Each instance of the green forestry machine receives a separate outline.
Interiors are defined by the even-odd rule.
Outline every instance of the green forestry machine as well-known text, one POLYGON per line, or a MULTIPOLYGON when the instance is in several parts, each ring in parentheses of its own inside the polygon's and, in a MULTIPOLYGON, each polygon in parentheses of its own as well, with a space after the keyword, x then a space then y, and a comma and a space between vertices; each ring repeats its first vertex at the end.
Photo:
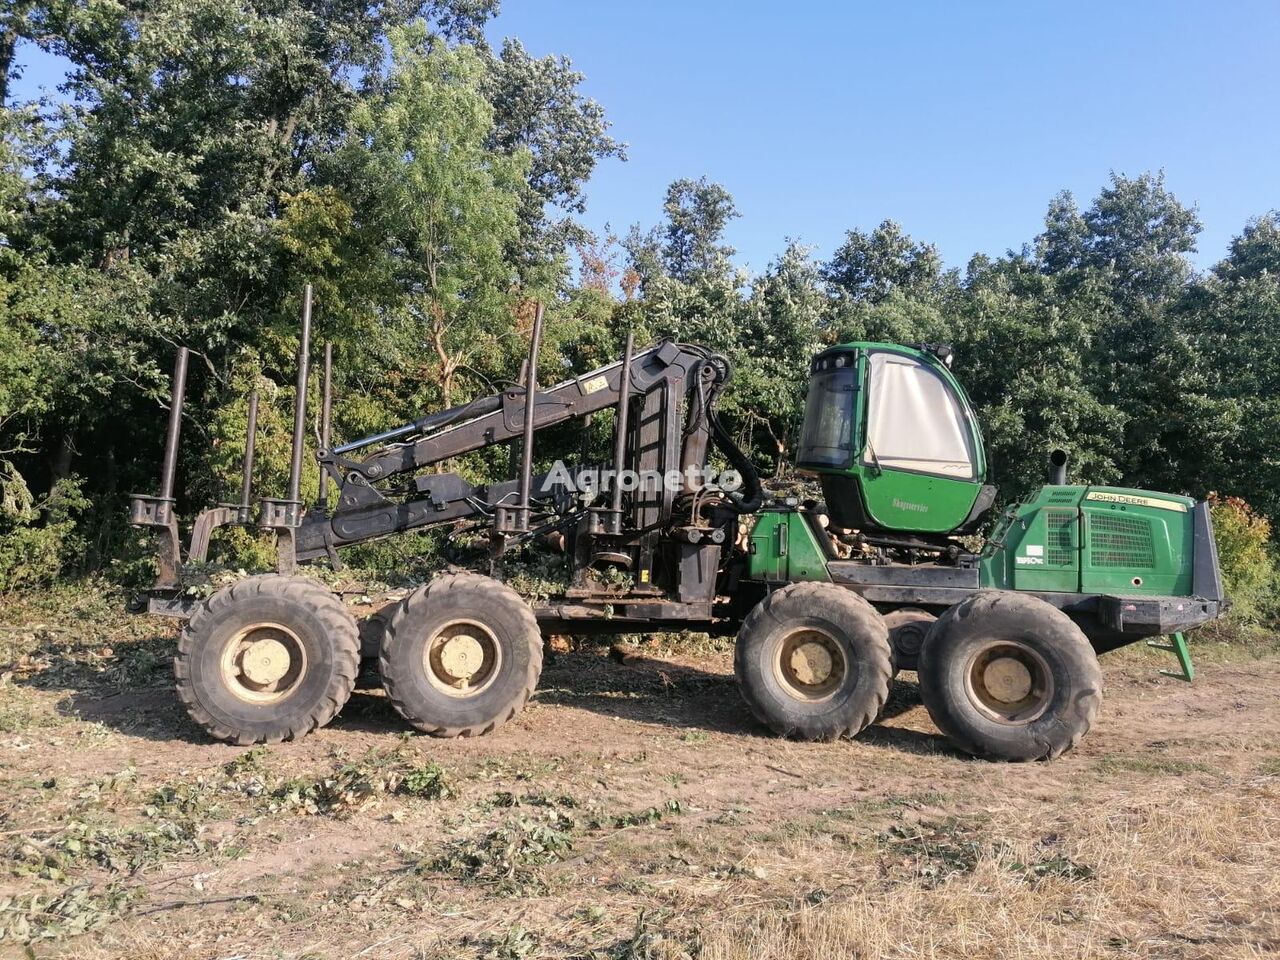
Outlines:
POLYGON ((717 418, 716 403, 732 376, 728 361, 702 346, 666 341, 638 350, 628 336, 623 358, 551 386, 537 385, 542 311, 537 312, 521 383, 379 434, 332 447, 330 440, 330 351, 326 349, 319 434, 320 497, 308 506, 299 497, 310 345, 310 288, 305 295, 288 496, 251 502, 255 400, 252 396, 240 503, 210 507, 196 517, 184 558, 175 508, 174 477, 187 356, 179 351, 159 496, 134 496, 130 520, 158 532, 158 578, 144 599, 149 612, 186 619, 174 661, 178 694, 193 719, 214 737, 242 744, 300 737, 336 716, 354 687, 362 656, 375 658, 390 703, 417 729, 444 737, 488 734, 520 712, 540 679, 544 636, 691 630, 736 635, 735 671, 752 714, 777 734, 810 741, 856 735, 878 718, 897 670, 915 670, 928 713, 956 747, 979 756, 1009 760, 1052 758, 1073 746, 1092 724, 1103 697, 1097 654, 1146 638, 1169 636, 1190 680, 1182 631, 1217 617, 1225 604, 1207 505, 1184 496, 1066 483, 1066 454, 1052 453, 1049 482, 989 522, 995 500, 979 426, 945 346, 847 342, 813 358, 797 466, 818 479, 823 500, 767 500, 756 472, 717 418), (300 562, 338 563, 342 547, 442 524, 487 532, 487 572, 449 568, 367 623, 363 633, 346 605, 320 581, 297 574, 300 562), (236 523, 276 533, 278 573, 243 579, 199 601, 183 590, 184 565, 204 561, 213 531, 236 523), (539 431, 613 411, 612 461, 564 465, 540 475, 532 469, 539 431), (558 595, 530 604, 502 581, 503 555, 518 545, 562 549, 566 584, 558 595), (512 478, 476 485, 441 463, 498 444, 509 445, 512 478), (731 469, 706 482, 713 447, 731 469))

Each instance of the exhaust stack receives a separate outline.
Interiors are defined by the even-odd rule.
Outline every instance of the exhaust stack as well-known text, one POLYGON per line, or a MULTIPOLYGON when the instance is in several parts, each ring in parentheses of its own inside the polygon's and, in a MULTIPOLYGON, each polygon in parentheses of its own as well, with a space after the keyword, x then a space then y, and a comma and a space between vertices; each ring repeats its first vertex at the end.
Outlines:
POLYGON ((1068 456, 1065 450, 1059 449, 1054 449, 1049 456, 1048 483, 1052 485, 1062 486, 1067 484, 1067 470, 1068 456))

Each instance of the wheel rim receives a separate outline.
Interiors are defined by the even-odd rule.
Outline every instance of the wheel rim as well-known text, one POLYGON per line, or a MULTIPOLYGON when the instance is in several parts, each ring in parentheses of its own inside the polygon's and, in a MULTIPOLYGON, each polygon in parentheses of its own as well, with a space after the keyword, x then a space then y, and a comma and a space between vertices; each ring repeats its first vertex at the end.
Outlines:
POLYGON ((293 694, 306 674, 307 662, 306 649, 296 633, 282 624, 271 622, 259 622, 243 628, 230 638, 224 647, 220 661, 221 674, 224 684, 237 698, 253 704, 270 704, 280 702, 293 694))
POLYGON ((451 621, 436 631, 425 646, 423 656, 425 673, 433 686, 450 696, 461 698, 476 696, 492 685, 498 674, 502 657, 501 648, 494 633, 487 626, 472 620, 462 619, 451 621))
POLYGON ((827 699, 843 684, 848 667, 844 653, 840 645, 830 633, 818 628, 804 627, 792 631, 783 637, 774 660, 775 674, 787 692, 796 698, 811 701, 827 699))
POLYGON ((1053 674, 1046 660, 1028 645, 1020 641, 998 641, 986 645, 971 657, 965 673, 966 692, 974 706, 986 716, 998 722, 1013 725, 1030 723, 1044 714, 1052 701, 1054 690, 1053 674))

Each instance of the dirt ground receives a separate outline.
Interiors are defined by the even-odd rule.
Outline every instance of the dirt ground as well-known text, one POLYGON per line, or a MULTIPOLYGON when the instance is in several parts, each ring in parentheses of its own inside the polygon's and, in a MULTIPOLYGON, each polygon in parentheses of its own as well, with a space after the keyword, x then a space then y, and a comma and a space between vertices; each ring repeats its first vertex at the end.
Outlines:
POLYGON ((1076 751, 1053 763, 1004 765, 971 760, 949 750, 920 704, 913 674, 899 678, 884 718, 856 741, 813 745, 775 740, 753 722, 735 690, 727 644, 638 638, 640 655, 620 664, 593 646, 555 655, 528 710, 492 737, 452 742, 411 735, 376 689, 358 691, 336 722, 302 741, 249 750, 209 742, 181 713, 167 678, 173 631, 162 621, 121 616, 116 595, 89 590, 0 607, 0 956, 170 958, 435 957, 786 958, 1081 957, 1238 958, 1280 955, 1280 656, 1275 648, 1205 648, 1193 686, 1159 675, 1165 656, 1137 649, 1105 657, 1106 699, 1099 723, 1076 751))

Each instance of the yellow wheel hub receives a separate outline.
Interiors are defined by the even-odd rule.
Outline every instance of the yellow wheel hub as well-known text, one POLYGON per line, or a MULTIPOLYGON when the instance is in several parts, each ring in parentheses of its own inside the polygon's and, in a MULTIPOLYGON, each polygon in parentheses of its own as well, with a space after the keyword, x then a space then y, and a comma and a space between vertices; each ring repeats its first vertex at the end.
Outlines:
POLYGON ((830 652, 821 642, 809 642, 796 647, 792 652, 790 658, 791 673, 800 683, 811 686, 816 686, 825 682, 832 674, 834 662, 830 652))
POLYGON ((971 703, 982 713, 995 722, 1016 725, 1031 723, 1043 715, 1053 700, 1055 685, 1052 671, 1044 657, 1024 640, 992 640, 977 651, 970 659, 964 674, 965 689, 971 703))
POLYGON ((1033 686, 1032 674, 1025 664, 1011 657, 1000 657, 988 664, 983 674, 983 682, 991 696, 1004 703, 1017 703, 1024 700, 1031 694, 1033 686))
POLYGON ((275 639, 264 639, 252 643, 240 658, 241 672, 252 683, 264 686, 274 683, 286 675, 289 669, 291 660, 290 655, 284 644, 275 639))
POLYGON ((440 665, 446 675, 454 682, 468 680, 480 670, 484 663, 485 652, 479 640, 469 634, 459 634, 448 639, 441 648, 439 658, 440 665))
POLYGON ((825 630, 806 626, 797 626, 782 636, 772 658, 775 676, 789 695, 801 700, 816 701, 825 699, 833 694, 846 679, 847 664, 837 639, 825 630))
POLYGON ((450 622, 439 628, 426 644, 423 653, 423 666, 428 679, 438 690, 452 697, 464 698, 476 696, 491 685, 499 675, 502 664, 501 646, 494 632, 483 624, 471 619, 458 619, 450 622))
POLYGON ((224 684, 229 691, 241 700, 257 704, 273 703, 285 699, 299 687, 308 667, 305 647, 297 634, 287 626, 277 623, 264 622, 249 625, 230 637, 222 650, 220 665, 224 684))

